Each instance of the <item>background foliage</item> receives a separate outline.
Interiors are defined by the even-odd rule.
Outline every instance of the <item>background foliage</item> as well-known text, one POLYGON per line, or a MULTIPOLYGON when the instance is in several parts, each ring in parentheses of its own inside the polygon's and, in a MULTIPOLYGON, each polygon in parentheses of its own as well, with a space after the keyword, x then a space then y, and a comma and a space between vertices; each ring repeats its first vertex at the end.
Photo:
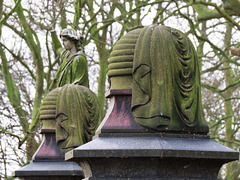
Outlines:
MULTIPOLYGON (((158 0, 154 1, 136 0, 59 0, 0 0, 0 54, 1 58, 0 69, 0 174, 2 178, 11 178, 11 171, 29 162, 41 140, 37 133, 39 129, 39 109, 42 99, 48 91, 52 79, 60 63, 54 51, 61 44, 56 36, 62 28, 71 27, 79 31, 85 39, 85 49, 89 64, 90 88, 97 93, 102 112, 105 112, 105 91, 108 85, 106 77, 108 57, 115 42, 128 31, 145 25, 156 24, 162 24, 176 28, 188 34, 195 46, 202 65, 202 98, 205 116, 209 124, 211 138, 216 141, 239 151, 240 139, 239 126, 240 98, 240 82, 239 78, 240 72, 240 10, 240 0, 158 0)), ((240 164, 236 161, 224 166, 219 174, 219 179, 240 179, 240 164)))

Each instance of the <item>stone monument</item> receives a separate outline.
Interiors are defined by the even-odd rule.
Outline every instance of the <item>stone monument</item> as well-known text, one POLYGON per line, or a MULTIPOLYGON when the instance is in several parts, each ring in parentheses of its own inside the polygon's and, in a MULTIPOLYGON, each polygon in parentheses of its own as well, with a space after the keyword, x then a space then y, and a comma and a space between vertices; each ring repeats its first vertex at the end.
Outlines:
MULTIPOLYGON (((88 73, 88 67, 87 62, 83 48, 82 41, 83 41, 81 36, 80 38, 75 30, 66 28, 61 31, 60 35, 64 48, 60 48, 56 49, 57 53, 58 54, 60 58, 61 64, 49 89, 53 89, 57 87, 61 87, 66 84, 74 84, 81 85, 87 87, 89 87, 88 73)), ((56 34, 52 32, 52 36, 56 36, 56 34)))
POLYGON ((14 172, 14 176, 23 178, 27 180, 54 179, 62 180, 60 179, 80 179, 84 178, 82 170, 75 162, 68 162, 64 160, 64 153, 85 143, 91 140, 100 122, 99 107, 96 95, 88 88, 88 81, 87 62, 77 38, 76 31, 69 29, 63 29, 60 36, 62 38, 65 49, 61 49, 61 55, 62 63, 51 86, 51 88, 57 87, 47 94, 42 103, 40 111, 40 119, 42 123, 41 133, 43 134, 43 141, 33 157, 30 164, 14 172))
POLYGON ((98 129, 94 140, 76 148, 65 154, 65 159, 77 162, 83 168, 85 179, 94 180, 157 180, 173 179, 175 180, 186 179, 217 179, 217 175, 220 168, 223 164, 240 158, 238 152, 217 143, 209 139, 208 132, 208 127, 203 117, 201 101, 201 91, 199 63, 193 46, 190 40, 181 32, 175 29, 159 25, 154 25, 143 28, 134 30, 128 33, 119 40, 114 47, 109 59, 108 73, 111 83, 111 88, 107 95, 111 101, 107 114, 98 129))
POLYGON ((81 168, 77 164, 73 162, 68 162, 64 161, 64 154, 62 153, 57 145, 56 138, 56 111, 58 95, 61 88, 57 88, 50 92, 44 99, 41 106, 40 115, 40 119, 42 122, 41 134, 43 135, 43 141, 34 155, 31 163, 19 169, 14 172, 14 176, 22 178, 26 180, 42 180, 49 179, 53 180, 57 179, 62 180, 75 178, 79 179, 83 179, 84 175, 81 168))

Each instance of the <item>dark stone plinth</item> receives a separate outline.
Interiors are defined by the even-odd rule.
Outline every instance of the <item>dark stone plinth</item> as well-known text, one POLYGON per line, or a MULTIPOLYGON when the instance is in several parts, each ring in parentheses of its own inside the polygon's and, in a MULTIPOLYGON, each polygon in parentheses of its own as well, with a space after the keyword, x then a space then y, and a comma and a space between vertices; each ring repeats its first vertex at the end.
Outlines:
POLYGON ((56 143, 55 130, 41 130, 41 133, 45 135, 43 135, 43 140, 40 146, 36 152, 35 153, 32 159, 35 161, 47 161, 51 160, 56 161, 62 161, 64 160, 64 156, 58 147, 56 143))
POLYGON ((147 134, 133 134, 130 136, 120 134, 116 137, 101 136, 92 141, 77 148, 69 152, 65 156, 67 160, 78 162, 81 166, 84 172, 86 179, 102 180, 115 179, 123 180, 150 179, 152 180, 163 179, 217 179, 217 175, 219 170, 224 163, 235 160, 239 158, 238 152, 217 143, 203 136, 179 137, 175 137, 171 135, 151 133, 147 134))
POLYGON ((47 161, 49 162, 32 162, 28 165, 21 168, 22 169, 17 170, 14 172, 14 176, 17 177, 23 178, 26 180, 66 180, 83 179, 84 177, 83 173, 80 167, 74 162, 69 162, 63 161, 53 162, 47 161))
POLYGON ((130 90, 110 90, 106 95, 107 98, 110 98, 110 106, 106 115, 104 119, 99 127, 97 131, 98 135, 100 133, 123 133, 140 132, 138 133, 148 132, 149 130, 145 128, 138 125, 134 120, 131 110, 131 106, 132 90, 128 89, 130 90))
POLYGON ((42 134, 43 132, 43 141, 33 157, 33 159, 31 163, 17 170, 13 173, 13 176, 25 179, 26 180, 75 180, 82 179, 85 177, 81 168, 77 163, 73 162, 67 162, 64 160, 64 156, 59 149, 56 143, 55 130, 46 130, 46 129, 41 131, 42 134))

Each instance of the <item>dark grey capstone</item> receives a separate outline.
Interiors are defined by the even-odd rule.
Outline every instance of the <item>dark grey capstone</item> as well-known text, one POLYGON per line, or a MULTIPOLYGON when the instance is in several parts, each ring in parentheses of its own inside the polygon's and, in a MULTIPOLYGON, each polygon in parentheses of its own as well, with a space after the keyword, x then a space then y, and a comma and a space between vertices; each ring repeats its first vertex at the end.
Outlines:
POLYGON ((153 180, 168 179, 173 179, 177 180, 184 179, 212 179, 210 180, 217 179, 217 174, 223 163, 239 159, 239 153, 233 150, 215 142, 206 137, 194 136, 185 138, 183 137, 161 137, 160 134, 140 135, 133 133, 127 137, 125 133, 121 138, 121 134, 112 136, 101 136, 65 154, 66 160, 70 160, 79 163, 84 172, 86 179, 93 180, 145 180, 149 179, 153 180))
POLYGON ((83 179, 84 177, 82 170, 75 162, 58 161, 54 162, 38 162, 40 161, 34 162, 34 161, 29 164, 19 169, 14 172, 13 176, 23 178, 26 180, 68 180, 83 179))

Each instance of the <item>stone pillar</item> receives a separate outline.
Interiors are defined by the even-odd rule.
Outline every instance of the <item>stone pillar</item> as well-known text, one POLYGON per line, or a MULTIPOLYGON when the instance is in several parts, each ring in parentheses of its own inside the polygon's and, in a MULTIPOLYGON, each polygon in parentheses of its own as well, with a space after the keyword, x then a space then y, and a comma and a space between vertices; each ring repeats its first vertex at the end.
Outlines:
POLYGON ((60 89, 59 88, 52 91, 45 97, 41 106, 40 115, 40 119, 42 123, 41 133, 43 136, 43 140, 37 151, 35 153, 32 159, 31 163, 19 169, 14 172, 13 176, 25 179, 26 180, 64 180, 83 179, 84 177, 82 169, 78 165, 77 163, 73 162, 69 162, 65 161, 64 156, 57 145, 56 140, 56 105, 57 101, 58 93, 60 89))
POLYGON ((64 156, 60 151, 56 143, 55 130, 45 130, 41 132, 43 135, 43 139, 42 143, 36 152, 32 159, 31 163, 19 169, 14 172, 13 176, 25 179, 26 180, 64 180, 83 179, 84 177, 82 169, 78 165, 77 163, 73 162, 68 162, 64 160, 64 156))
POLYGON ((114 47, 109 59, 108 73, 111 83, 110 93, 107 95, 111 100, 110 107, 105 118, 97 131, 97 135, 94 140, 70 151, 65 155, 65 159, 77 162, 83 168, 85 179, 94 180, 181 180, 179 179, 200 180, 216 180, 219 169, 225 163, 239 159, 239 153, 229 148, 210 140, 208 134, 208 126, 205 121, 203 115, 201 101, 201 94, 199 62, 194 47, 189 39, 181 32, 175 29, 159 25, 153 25, 132 31, 121 38, 114 47))
POLYGON ((184 179, 207 179, 212 180, 217 179, 217 175, 219 170, 223 164, 239 158, 239 153, 231 149, 217 143, 209 139, 208 135, 200 135, 165 133, 157 132, 146 129, 138 125, 134 120, 130 110, 131 104, 131 90, 111 90, 107 97, 111 97, 111 107, 107 115, 99 128, 98 133, 94 140, 75 149, 65 154, 67 160, 75 161, 81 166, 84 172, 86 179, 93 180, 148 180, 173 179, 177 180, 184 179))

